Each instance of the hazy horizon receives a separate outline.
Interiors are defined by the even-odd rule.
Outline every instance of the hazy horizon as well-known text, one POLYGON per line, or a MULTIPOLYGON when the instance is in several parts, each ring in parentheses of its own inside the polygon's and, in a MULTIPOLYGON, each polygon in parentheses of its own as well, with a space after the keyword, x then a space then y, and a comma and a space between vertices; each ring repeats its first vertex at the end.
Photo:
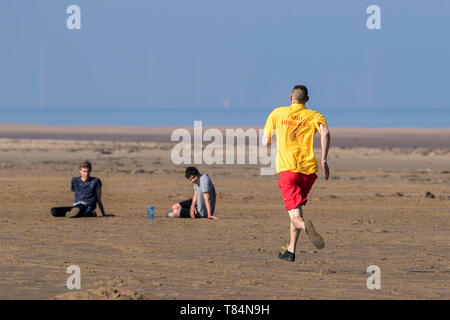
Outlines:
MULTIPOLYGON (((194 121, 203 121, 204 126, 250 126, 263 127, 267 118, 273 107, 257 109, 234 109, 220 110, 198 109, 169 108, 163 109, 127 108, 96 109, 88 108, 74 108, 61 110, 56 108, 26 108, 2 111, 0 123, 23 124, 59 125, 75 125, 79 126, 87 125, 124 126, 163 126, 167 127, 188 126, 193 126, 194 121)), ((371 111, 357 111, 353 110, 339 111, 328 111, 317 108, 311 108, 322 113, 326 118, 328 126, 333 127, 399 128, 449 128, 450 114, 438 111, 430 112, 425 116, 419 111, 403 112, 405 111, 385 112, 377 110, 371 111)))

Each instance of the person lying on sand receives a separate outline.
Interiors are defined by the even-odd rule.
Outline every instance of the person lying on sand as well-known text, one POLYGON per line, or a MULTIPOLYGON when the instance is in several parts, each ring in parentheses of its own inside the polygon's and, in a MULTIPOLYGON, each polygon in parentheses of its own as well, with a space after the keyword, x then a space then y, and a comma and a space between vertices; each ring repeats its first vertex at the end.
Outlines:
POLYGON ((201 175, 197 168, 193 167, 188 167, 185 172, 185 176, 194 186, 194 194, 193 198, 172 205, 171 211, 166 214, 167 217, 182 218, 198 218, 219 219, 213 216, 215 208, 216 196, 215 189, 213 184, 207 173, 201 175))
POLYGON ((84 161, 79 167, 80 177, 73 177, 71 183, 71 191, 74 192, 74 202, 72 206, 68 207, 57 207, 51 208, 50 213, 55 217, 66 217, 70 218, 81 217, 93 217, 97 216, 95 211, 97 203, 103 216, 113 216, 110 214, 105 214, 104 206, 101 199, 102 195, 102 183, 100 179, 95 177, 91 177, 92 164, 88 161, 84 161))
POLYGON ((313 244, 321 250, 324 246, 324 239, 316 232, 311 220, 303 221, 302 207, 307 201, 307 196, 317 177, 318 165, 313 150, 313 137, 318 130, 321 135, 322 158, 321 165, 326 181, 329 177, 329 168, 327 164, 327 158, 330 136, 324 116, 318 112, 306 108, 305 104, 309 101, 307 88, 302 85, 296 85, 290 94, 291 106, 274 109, 267 119, 264 130, 263 145, 271 145, 271 138, 277 129, 277 172, 279 176, 278 185, 281 190, 281 194, 290 217, 290 242, 278 255, 279 259, 295 262, 295 251, 300 231, 304 230, 313 244))

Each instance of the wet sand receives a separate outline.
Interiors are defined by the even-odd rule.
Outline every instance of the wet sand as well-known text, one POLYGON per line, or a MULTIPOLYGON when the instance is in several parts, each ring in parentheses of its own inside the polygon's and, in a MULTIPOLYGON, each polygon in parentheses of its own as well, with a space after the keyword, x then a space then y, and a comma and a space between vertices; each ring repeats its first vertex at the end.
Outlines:
POLYGON ((216 213, 220 220, 169 219, 165 217, 169 205, 192 196, 192 186, 183 176, 185 165, 175 166, 169 158, 174 144, 170 140, 171 128, 86 128, 16 126, 0 125, 0 225, 0 299, 450 299, 450 135, 449 130, 363 129, 332 129, 333 141, 329 156, 331 178, 326 183, 320 173, 304 210, 305 218, 313 220, 316 228, 325 238, 325 249, 315 249, 303 232, 300 236, 295 263, 280 261, 275 255, 289 240, 289 221, 277 185, 277 176, 260 176, 260 165, 198 165, 199 170, 210 174, 218 193, 216 213), (94 164, 93 174, 103 181, 103 200, 106 210, 116 217, 75 219, 53 218, 49 213, 50 207, 70 205, 74 199, 70 189, 71 177, 76 176, 78 163, 89 158, 94 164), (81 290, 68 290, 66 267, 77 264, 81 270, 81 290), (366 268, 377 264, 381 270, 381 290, 368 290, 366 268), (148 204, 156 207, 155 221, 149 223, 145 217, 148 204), (80 131, 89 132, 89 137, 80 137, 80 131))

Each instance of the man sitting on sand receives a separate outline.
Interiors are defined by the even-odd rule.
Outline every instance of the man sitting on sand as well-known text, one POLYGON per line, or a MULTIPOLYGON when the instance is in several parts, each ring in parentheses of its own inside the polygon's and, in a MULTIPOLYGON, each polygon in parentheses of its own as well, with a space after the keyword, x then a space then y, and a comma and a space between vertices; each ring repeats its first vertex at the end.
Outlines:
POLYGON ((278 185, 281 190, 281 194, 290 217, 290 244, 278 254, 279 259, 295 262, 295 252, 298 239, 301 230, 305 230, 312 243, 319 249, 324 248, 324 239, 316 232, 311 220, 303 221, 302 207, 307 201, 307 196, 317 177, 318 164, 313 151, 313 138, 316 131, 320 132, 321 138, 322 155, 321 166, 323 170, 325 180, 329 179, 329 168, 327 164, 327 158, 330 136, 324 116, 318 112, 308 109, 305 105, 309 100, 307 87, 299 84, 293 88, 290 98, 292 104, 288 107, 282 107, 274 109, 267 119, 264 130, 263 145, 271 144, 271 137, 277 129, 277 172, 279 176, 278 185))
POLYGON ((55 207, 50 210, 51 214, 56 217, 66 217, 70 218, 81 217, 95 217, 96 215, 95 211, 97 202, 103 216, 106 216, 103 204, 101 199, 102 193, 102 183, 100 179, 95 177, 91 177, 90 175, 92 168, 90 161, 84 161, 79 167, 80 177, 73 177, 71 183, 71 191, 74 192, 74 202, 72 206, 68 207, 55 207))
POLYGON ((208 174, 201 174, 196 167, 188 167, 185 172, 185 176, 194 186, 194 194, 193 198, 172 205, 171 211, 167 213, 166 217, 187 218, 199 218, 218 219, 213 216, 215 208, 216 195, 214 186, 208 174))

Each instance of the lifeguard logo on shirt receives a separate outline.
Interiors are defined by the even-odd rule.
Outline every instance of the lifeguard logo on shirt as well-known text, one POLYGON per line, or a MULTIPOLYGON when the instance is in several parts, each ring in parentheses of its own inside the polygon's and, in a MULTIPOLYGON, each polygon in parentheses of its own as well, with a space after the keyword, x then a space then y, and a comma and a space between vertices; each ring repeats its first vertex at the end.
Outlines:
POLYGON ((295 126, 298 127, 310 127, 310 124, 306 122, 304 122, 293 120, 282 120, 281 123, 281 125, 295 126))

